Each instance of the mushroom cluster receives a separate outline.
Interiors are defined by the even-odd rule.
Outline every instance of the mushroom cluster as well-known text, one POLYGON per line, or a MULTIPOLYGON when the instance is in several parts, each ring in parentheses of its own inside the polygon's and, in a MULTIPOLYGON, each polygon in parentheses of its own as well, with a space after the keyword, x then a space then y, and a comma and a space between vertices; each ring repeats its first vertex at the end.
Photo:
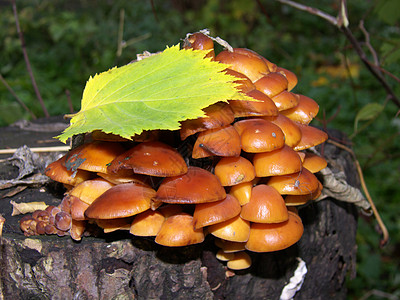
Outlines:
POLYGON ((202 33, 188 35, 185 41, 184 48, 209 50, 207 57, 231 66, 225 71, 236 78, 237 89, 258 101, 244 101, 234 100, 214 104, 204 109, 206 117, 182 121, 180 131, 156 131, 144 132, 130 140, 97 131, 87 134, 85 143, 48 166, 46 173, 51 179, 63 183, 67 190, 59 207, 49 209, 47 213, 35 212, 38 216, 46 215, 48 220, 63 216, 62 222, 53 221, 51 229, 45 230, 33 216, 21 219, 21 228, 26 235, 45 234, 70 234, 74 240, 80 240, 88 224, 97 226, 106 233, 118 230, 127 230, 135 236, 154 237, 157 244, 170 247, 180 247, 203 242, 207 234, 214 236, 216 245, 220 248, 216 258, 227 262, 228 268, 236 270, 249 267, 252 263, 248 252, 268 252, 282 250, 296 243, 303 235, 303 225, 295 207, 317 198, 321 192, 322 185, 314 174, 326 166, 326 160, 303 150, 323 143, 327 138, 327 133, 308 125, 318 112, 319 106, 312 98, 291 92, 297 83, 297 77, 289 70, 279 67, 253 51, 241 48, 224 50, 215 56, 213 39, 202 33))

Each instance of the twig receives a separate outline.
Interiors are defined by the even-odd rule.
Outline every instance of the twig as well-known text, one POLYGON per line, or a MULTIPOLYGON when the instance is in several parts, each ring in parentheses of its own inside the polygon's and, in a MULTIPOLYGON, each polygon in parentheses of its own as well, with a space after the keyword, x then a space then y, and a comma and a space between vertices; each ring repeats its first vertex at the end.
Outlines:
MULTIPOLYGON (((28 148, 33 152, 39 153, 42 152, 59 152, 68 151, 71 149, 70 146, 54 146, 50 147, 36 147, 28 148)), ((15 148, 11 148, 9 149, 0 149, 0 154, 12 154, 14 153, 19 149, 15 148)))
POLYGON ((120 10, 119 27, 118 31, 117 50, 117 55, 118 57, 122 55, 123 45, 124 41, 123 40, 124 22, 125 14, 125 10, 123 9, 120 10))
POLYGON ((12 4, 15 21, 17 30, 21 44, 23 54, 26 66, 36 95, 39 101, 45 116, 45 117, 49 117, 50 116, 47 110, 40 93, 33 74, 28 55, 26 50, 24 37, 20 27, 17 9, 16 4, 16 0, 12 0, 12 4))
POLYGON ((354 36, 348 25, 349 24, 347 16, 346 2, 345 0, 341 0, 341 6, 339 14, 336 18, 318 9, 300 4, 293 1, 287 0, 275 0, 281 3, 291 6, 295 8, 323 18, 343 32, 346 37, 350 42, 353 45, 354 49, 361 60, 370 72, 381 84, 386 91, 388 95, 390 100, 396 105, 400 108, 400 100, 395 94, 393 90, 383 76, 380 68, 373 67, 373 65, 368 61, 367 56, 365 52, 358 41, 354 36))
POLYGON ((359 175, 360 179, 361 186, 374 214, 378 224, 382 232, 382 238, 380 242, 380 246, 383 247, 388 242, 389 238, 389 234, 387 229, 384 223, 381 218, 379 213, 370 195, 366 185, 361 167, 359 163, 353 150, 346 146, 340 143, 334 141, 330 139, 326 141, 350 153, 356 165, 357 171, 359 175))
POLYGON ((71 99, 70 91, 67 89, 66 88, 65 92, 67 99, 68 104, 70 112, 70 113, 74 113, 73 105, 71 99))
POLYGON ((14 97, 21 106, 31 115, 32 119, 36 119, 37 118, 33 112, 28 108, 22 100, 18 97, 14 91, 8 84, 2 75, 0 73, 0 79, 1 81, 8 90, 14 97))

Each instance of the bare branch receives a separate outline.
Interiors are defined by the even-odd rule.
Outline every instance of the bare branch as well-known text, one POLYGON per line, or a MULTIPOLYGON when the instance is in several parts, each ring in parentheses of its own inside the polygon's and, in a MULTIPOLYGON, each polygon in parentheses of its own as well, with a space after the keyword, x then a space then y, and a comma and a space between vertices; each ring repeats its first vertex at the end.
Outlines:
POLYGON ((12 4, 14 16, 16 24, 17 31, 21 42, 21 45, 25 62, 32 84, 43 111, 46 117, 49 117, 49 114, 46 108, 40 93, 33 74, 28 55, 26 49, 23 34, 20 27, 17 9, 15 0, 12 0, 12 4))
POLYGON ((21 106, 30 114, 33 119, 36 119, 36 117, 35 115, 25 104, 17 95, 14 91, 8 84, 2 75, 0 73, 0 80, 8 90, 14 97, 21 106))

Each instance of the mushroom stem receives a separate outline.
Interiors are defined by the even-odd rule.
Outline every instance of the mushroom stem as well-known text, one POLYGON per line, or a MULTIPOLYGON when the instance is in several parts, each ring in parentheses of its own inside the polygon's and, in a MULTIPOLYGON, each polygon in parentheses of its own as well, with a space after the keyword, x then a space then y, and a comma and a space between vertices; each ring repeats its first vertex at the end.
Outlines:
POLYGON ((360 182, 365 195, 365 196, 370 204, 372 210, 380 229, 382 233, 382 238, 380 241, 380 247, 382 247, 386 245, 389 239, 389 234, 387 229, 370 195, 367 187, 365 182, 361 166, 360 165, 353 150, 346 146, 340 143, 334 141, 330 139, 326 141, 350 153, 354 161, 360 178, 360 182))

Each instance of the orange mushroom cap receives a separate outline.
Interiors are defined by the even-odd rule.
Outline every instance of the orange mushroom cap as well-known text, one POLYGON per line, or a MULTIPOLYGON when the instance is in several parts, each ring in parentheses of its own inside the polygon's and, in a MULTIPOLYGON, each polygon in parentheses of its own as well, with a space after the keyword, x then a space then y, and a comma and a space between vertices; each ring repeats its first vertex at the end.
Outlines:
POLYGON ((205 50, 210 50, 205 57, 209 57, 214 58, 215 54, 214 49, 214 43, 212 39, 206 35, 200 32, 197 32, 192 34, 188 35, 184 41, 184 45, 183 47, 184 49, 205 50))
POLYGON ((309 124, 318 113, 319 109, 319 106, 316 101, 306 96, 298 94, 298 104, 294 107, 286 110, 282 110, 281 113, 283 114, 294 121, 307 125, 309 124))
POLYGON ((287 207, 290 207, 302 205, 306 204, 308 201, 317 199, 321 194, 323 187, 322 183, 318 181, 318 189, 315 191, 311 193, 303 195, 287 195, 285 198, 285 202, 287 207))
POLYGON ((208 232, 217 237, 225 240, 237 242, 245 242, 248 240, 250 231, 250 222, 243 219, 238 215, 238 216, 223 222, 211 225, 207 228, 208 232))
POLYGON ((302 166, 301 160, 297 152, 290 147, 286 145, 279 149, 268 152, 256 153, 253 158, 253 162, 255 171, 257 177, 265 177, 277 175, 282 175, 294 173, 300 171, 302 166))
POLYGON ((326 167, 327 165, 327 161, 322 157, 316 154, 308 152, 306 152, 305 157, 303 164, 303 166, 311 172, 314 173, 316 173, 320 171, 326 167))
POLYGON ((247 242, 240 242, 228 241, 223 239, 217 238, 216 237, 214 242, 216 246, 220 248, 226 253, 232 253, 240 251, 245 250, 245 243, 247 242))
POLYGON ((241 270, 246 269, 250 267, 252 263, 251 256, 250 258, 249 254, 244 251, 239 251, 241 252, 237 252, 233 253, 234 255, 233 259, 231 259, 227 262, 227 266, 229 269, 236 270, 241 270))
POLYGON ((288 218, 288 214, 284 199, 282 197, 274 188, 263 184, 261 184, 254 187, 253 188, 251 197, 249 202, 243 206, 240 214, 242 218, 246 220, 251 222, 264 223, 278 223, 286 221, 288 218))
POLYGON ((90 204, 102 194, 109 189, 115 185, 104 179, 100 178, 95 179, 89 180, 82 182, 69 191, 68 194, 77 197, 82 201, 88 204, 90 204))
POLYGON ((299 96, 286 90, 285 90, 280 93, 276 95, 271 98, 272 100, 275 104, 279 111, 287 110, 292 108, 298 105, 298 102, 299 96))
POLYGON ((182 156, 175 149, 170 146, 158 141, 153 141, 151 142, 144 142, 137 145, 115 158, 108 167, 108 171, 112 173, 118 172, 121 169, 132 169, 135 173, 161 177, 182 175, 187 172, 187 166, 182 156))
POLYGON ((232 125, 227 125, 227 126, 210 130, 204 131, 199 134, 197 139, 193 148, 192 155, 193 158, 200 158, 217 155, 218 156, 239 156, 241 151, 240 139, 239 135, 235 129, 232 125))
POLYGON ((90 205, 85 212, 86 217, 93 219, 107 219, 122 218, 132 216, 144 211, 150 208, 150 200, 154 197, 156 192, 151 188, 133 183, 127 183, 125 184, 120 184, 113 187, 105 192, 92 203, 90 205))
POLYGON ((93 172, 97 172, 106 173, 108 164, 119 155, 125 151, 125 149, 120 143, 114 142, 96 141, 86 143, 68 152, 66 156, 65 165, 68 170, 73 170, 80 169, 89 171, 93 172))
POLYGON ((160 211, 147 210, 137 215, 136 215, 130 226, 130 233, 137 236, 156 236, 161 228, 162 225, 165 220, 164 216, 160 211))
POLYGON ((271 73, 266 74, 254 83, 257 89, 259 90, 271 98, 279 94, 285 90, 286 90, 288 86, 288 82, 285 76, 280 73, 275 72, 271 72, 271 73))
POLYGON ((277 116, 273 117, 261 117, 264 119, 270 121, 276 125, 280 127, 280 128, 283 132, 285 137, 285 144, 293 148, 295 146, 300 142, 302 133, 300 129, 296 123, 282 114, 278 114, 277 116))
POLYGON ((256 89, 246 92, 246 95, 255 99, 256 101, 232 100, 228 101, 231 108, 233 112, 235 117, 264 116, 275 116, 278 114, 278 110, 274 102, 266 95, 260 91, 256 89))
POLYGON ((301 237, 304 230, 302 222, 299 216, 290 211, 289 212, 289 218, 286 222, 272 224, 264 223, 252 223, 250 231, 250 235, 245 247, 248 250, 255 252, 269 252, 282 250, 289 247, 297 242, 301 237))
POLYGON ((203 242, 205 237, 204 236, 203 229, 194 229, 193 222, 193 217, 185 213, 181 213, 176 215, 171 216, 165 220, 160 229, 155 239, 155 242, 161 245, 172 247, 186 246, 203 242))
POLYGON ((276 72, 280 72, 282 74, 287 78, 288 82, 288 91, 290 91, 297 85, 298 81, 298 79, 296 75, 291 71, 281 67, 277 67, 276 72))
POLYGON ((323 131, 314 127, 297 123, 299 124, 297 124, 301 132, 301 138, 298 144, 292 148, 296 151, 299 151, 307 149, 320 144, 324 142, 328 139, 328 134, 323 131))
POLYGON ((269 121, 263 119, 257 118, 252 119, 248 119, 239 121, 233 124, 236 130, 237 130, 241 138, 242 150, 252 153, 268 152, 277 149, 281 148, 285 145, 284 135, 281 129, 276 125, 269 121))
POLYGON ((300 172, 288 175, 274 176, 270 177, 267 184, 275 188, 280 194, 289 195, 303 195, 313 193, 318 189, 318 180, 313 173, 304 168, 302 168, 300 172))
POLYGON ((239 54, 241 54, 249 56, 255 56, 253 57, 259 58, 264 61, 264 62, 268 67, 270 72, 275 72, 277 68, 277 65, 271 62, 264 57, 258 53, 252 50, 245 48, 235 48, 234 51, 235 52, 239 54))
POLYGON ((240 205, 244 205, 250 201, 251 193, 253 186, 253 182, 251 181, 249 182, 243 182, 236 185, 232 186, 229 192, 229 194, 233 195, 239 201, 240 205))
POLYGON ((126 217, 126 218, 106 219, 96 219, 96 223, 99 227, 103 229, 104 233, 108 233, 113 232, 119 230, 129 230, 131 225, 132 219, 132 217, 126 217))
POLYGON ((227 195, 225 199, 218 201, 214 202, 197 204, 194 211, 193 218, 194 228, 196 229, 225 221, 239 215, 241 208, 239 201, 235 197, 231 195, 227 195))
POLYGON ((165 178, 158 189, 155 198, 156 201, 161 201, 166 203, 189 204, 193 204, 217 201, 226 198, 226 193, 219 180, 215 175, 208 171, 198 167, 190 166, 187 173, 183 175, 165 178))
POLYGON ((218 178, 223 186, 230 186, 238 184, 243 182, 247 182, 252 181, 255 177, 255 170, 253 164, 248 160, 241 156, 236 157, 224 157, 219 161, 215 167, 214 173, 218 178))
POLYGON ((228 69, 225 70, 226 75, 227 74, 235 77, 239 79, 232 81, 237 84, 236 89, 238 89, 240 92, 245 93, 249 92, 255 89, 257 89, 256 88, 253 82, 245 75, 241 73, 228 68, 228 69))

